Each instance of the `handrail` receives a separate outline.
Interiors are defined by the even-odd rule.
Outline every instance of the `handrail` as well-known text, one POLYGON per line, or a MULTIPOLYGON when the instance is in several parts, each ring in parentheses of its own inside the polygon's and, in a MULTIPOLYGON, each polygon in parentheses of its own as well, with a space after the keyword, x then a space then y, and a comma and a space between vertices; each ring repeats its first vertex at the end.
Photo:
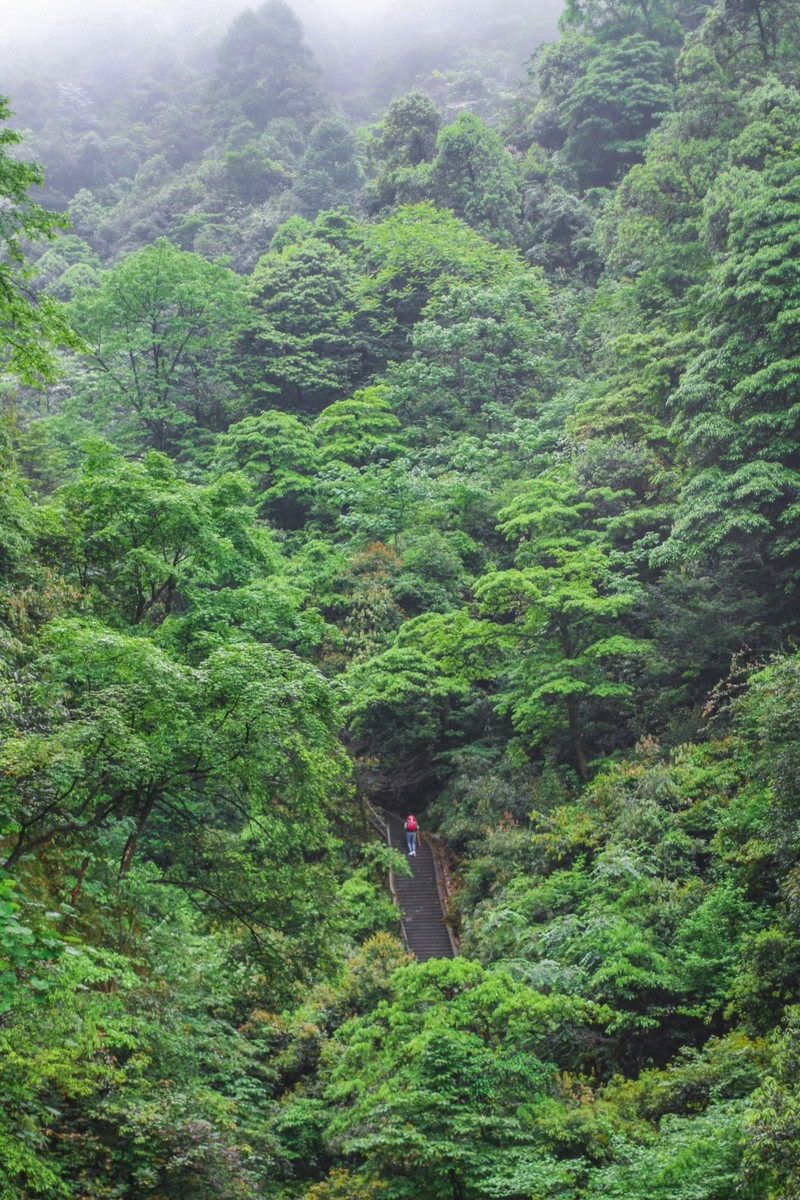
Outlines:
POLYGON ((458 941, 454 934, 448 919, 450 912, 448 902, 449 898, 445 882, 441 859, 441 850, 438 840, 428 835, 428 842, 431 848, 434 866, 434 870, 438 894, 444 920, 444 924, 447 931, 454 957, 458 957, 460 952, 458 941))
MULTIPOLYGON (((383 817, 382 813, 374 808, 367 798, 366 805, 368 817, 372 823, 382 834, 388 846, 392 847, 390 824, 383 817)), ((389 887, 393 902, 397 908, 400 915, 399 920, 400 930, 407 952, 411 953, 402 910, 396 888, 394 873, 390 864, 389 867, 389 887)))
POLYGON ((375 809, 371 802, 367 798, 365 805, 368 819, 375 829, 380 833, 383 838, 389 842, 389 829, 388 824, 383 818, 379 811, 375 809))

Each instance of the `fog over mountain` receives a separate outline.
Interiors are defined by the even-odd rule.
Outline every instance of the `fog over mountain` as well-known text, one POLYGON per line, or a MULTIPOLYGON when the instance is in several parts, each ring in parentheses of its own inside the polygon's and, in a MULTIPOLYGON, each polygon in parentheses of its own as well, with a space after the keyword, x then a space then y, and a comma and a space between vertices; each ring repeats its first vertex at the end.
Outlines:
MULTIPOLYGON (((104 27, 145 26, 155 34, 174 29, 196 26, 224 28, 236 14, 257 4, 247 5, 238 0, 145 0, 134 4, 127 0, 29 0, 23 8, 5 12, 0 19, 0 33, 7 51, 44 43, 54 38, 84 33, 104 27)), ((445 29, 473 35, 488 27, 509 24, 524 26, 551 21, 563 5, 547 0, 449 0, 333 0, 297 0, 292 6, 312 33, 315 25, 376 32, 397 31, 413 27, 415 35, 445 29)))
MULTIPOLYGON (((410 79, 446 67, 464 57, 484 53, 499 54, 507 62, 506 73, 512 75, 540 42, 554 38, 562 0, 334 0, 292 0, 291 6, 304 24, 307 40, 321 62, 334 90, 355 91, 366 74, 382 77, 386 94, 405 87, 410 79)), ((14 94, 17 86, 36 78, 51 81, 55 73, 66 82, 106 82, 124 88, 125 82, 157 64, 181 63, 205 72, 213 66, 219 41, 235 16, 249 6, 238 0, 144 0, 136 4, 120 0, 31 0, 23 7, 0 16, 0 90, 14 94)))

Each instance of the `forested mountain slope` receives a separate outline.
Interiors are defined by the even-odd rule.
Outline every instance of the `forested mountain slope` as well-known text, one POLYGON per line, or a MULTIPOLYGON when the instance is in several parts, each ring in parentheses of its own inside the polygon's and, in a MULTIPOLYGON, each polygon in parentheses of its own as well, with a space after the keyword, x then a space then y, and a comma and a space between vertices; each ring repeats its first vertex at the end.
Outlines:
POLYGON ((800 763, 798 347, 800 275, 800 17, 793 0, 569 0, 557 37, 509 75, 510 47, 528 35, 485 27, 493 53, 375 68, 347 90, 347 70, 323 72, 283 0, 267 0, 174 74, 97 91, 24 84, 25 134, 0 110, 0 400, 0 1198, 335 1200, 793 1200, 800 1188, 800 763), (460 958, 412 961, 385 883, 405 862, 372 834, 366 801, 421 814, 449 858, 460 958))

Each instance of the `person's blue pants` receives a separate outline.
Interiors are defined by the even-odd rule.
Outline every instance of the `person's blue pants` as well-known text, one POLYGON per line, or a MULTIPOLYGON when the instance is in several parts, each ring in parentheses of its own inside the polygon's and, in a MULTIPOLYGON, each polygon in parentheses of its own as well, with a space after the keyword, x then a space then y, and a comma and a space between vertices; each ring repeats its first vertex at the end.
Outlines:
POLYGON ((416 852, 416 837, 417 835, 416 830, 405 830, 408 850, 409 854, 416 852))

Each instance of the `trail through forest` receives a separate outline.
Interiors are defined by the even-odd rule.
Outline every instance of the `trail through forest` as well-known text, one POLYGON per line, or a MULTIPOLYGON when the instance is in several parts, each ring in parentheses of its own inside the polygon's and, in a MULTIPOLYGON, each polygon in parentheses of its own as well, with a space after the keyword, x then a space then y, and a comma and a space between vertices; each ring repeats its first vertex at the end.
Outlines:
MULTIPOLYGON (((408 948, 420 962, 433 958, 451 958, 454 953, 453 943, 445 922, 436 872, 434 855, 427 835, 419 832, 415 857, 407 857, 413 876, 395 876, 394 885, 398 903, 403 915, 403 928, 408 948)), ((405 842, 402 819, 395 814, 385 811, 389 844, 405 852, 405 842)))

